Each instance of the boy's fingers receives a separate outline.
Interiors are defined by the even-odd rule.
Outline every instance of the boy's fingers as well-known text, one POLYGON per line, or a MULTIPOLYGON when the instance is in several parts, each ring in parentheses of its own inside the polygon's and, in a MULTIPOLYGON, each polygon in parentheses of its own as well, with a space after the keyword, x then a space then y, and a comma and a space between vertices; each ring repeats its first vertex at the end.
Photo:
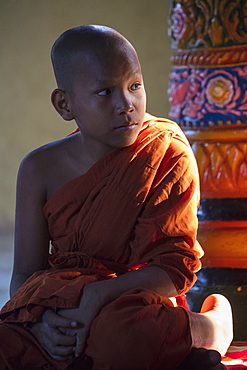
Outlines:
POLYGON ((88 335, 88 331, 84 330, 80 330, 77 334, 76 339, 76 345, 74 350, 75 352, 75 357, 79 357, 84 351, 86 346, 86 343, 88 335))
POLYGON ((76 342, 75 336, 68 336, 61 333, 56 329, 50 327, 42 322, 40 322, 33 325, 30 330, 42 346, 51 356, 53 358, 59 361, 65 361, 68 359, 73 358, 74 354, 74 349, 76 342))
POLYGON ((77 325, 77 322, 73 320, 63 317, 55 313, 51 310, 46 310, 43 316, 43 322, 44 322, 51 327, 62 327, 69 328, 73 327, 74 329, 77 325))
POLYGON ((66 361, 74 358, 74 346, 68 347, 58 346, 54 346, 51 344, 47 350, 51 357, 56 360, 59 361, 66 361))
POLYGON ((54 346, 51 345, 49 349, 49 353, 52 358, 57 360, 60 361, 65 361, 69 359, 74 358, 74 347, 70 347, 54 346))
MULTIPOLYGON (((58 331, 59 330, 53 329, 55 330, 50 329, 50 334, 49 332, 50 338, 50 339, 56 347, 57 346, 63 346, 65 347, 74 346, 76 342, 76 337, 74 336, 63 334, 58 331)), ((46 335, 49 333, 45 332, 43 333, 46 335)))

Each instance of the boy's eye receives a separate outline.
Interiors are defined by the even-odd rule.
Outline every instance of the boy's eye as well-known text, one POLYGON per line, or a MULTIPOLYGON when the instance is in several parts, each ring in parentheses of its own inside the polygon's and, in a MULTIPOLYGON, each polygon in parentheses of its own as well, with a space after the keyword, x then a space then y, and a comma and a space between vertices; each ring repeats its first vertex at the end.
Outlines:
POLYGON ((132 90, 138 90, 141 86, 141 84, 139 83, 134 83, 131 87, 132 90))
POLYGON ((97 93, 97 95, 104 96, 109 95, 113 92, 109 89, 105 89, 97 93))

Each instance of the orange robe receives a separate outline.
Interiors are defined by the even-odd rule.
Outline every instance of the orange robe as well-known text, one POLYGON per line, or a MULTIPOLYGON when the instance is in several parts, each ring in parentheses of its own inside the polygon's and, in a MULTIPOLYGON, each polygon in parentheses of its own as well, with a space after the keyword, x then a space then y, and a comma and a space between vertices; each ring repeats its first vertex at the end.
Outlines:
MULTIPOLYGON (((37 322, 47 307, 58 308, 76 308, 83 293, 83 285, 99 280, 113 278, 134 269, 143 268, 147 265, 158 265, 168 273, 179 294, 186 293, 195 281, 195 273, 200 267, 200 258, 203 253, 196 240, 197 224, 196 214, 199 198, 198 172, 194 157, 188 142, 177 125, 171 121, 146 115, 143 127, 135 143, 131 147, 114 149, 103 157, 85 174, 72 181, 59 190, 45 205, 44 210, 53 246, 49 269, 37 272, 30 277, 3 308, 0 317, 2 321, 0 328, 0 370, 5 369, 3 363, 11 370, 20 370, 19 360, 23 369, 30 369, 26 364, 33 363, 33 369, 65 369, 69 363, 53 361, 24 327, 27 322, 37 322), (10 344, 14 342, 23 344, 15 345, 8 351, 10 344)), ((93 370, 113 370, 174 369, 190 351, 191 341, 188 313, 182 308, 173 306, 169 299, 153 292, 143 289, 137 289, 126 293, 104 308, 92 324, 86 354, 93 359, 93 370)), ((72 362, 70 369, 76 369, 72 362)))

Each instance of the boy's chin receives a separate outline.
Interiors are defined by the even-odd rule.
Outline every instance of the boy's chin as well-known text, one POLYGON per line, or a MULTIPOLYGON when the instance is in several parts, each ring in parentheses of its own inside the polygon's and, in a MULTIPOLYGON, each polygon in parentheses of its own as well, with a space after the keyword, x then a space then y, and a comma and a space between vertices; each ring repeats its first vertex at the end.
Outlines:
POLYGON ((121 143, 118 143, 120 144, 116 146, 119 148, 124 148, 129 147, 135 143, 136 142, 136 138, 132 140, 127 140, 121 143))
POLYGON ((139 129, 138 132, 134 133, 131 135, 124 137, 121 138, 118 142, 116 146, 120 148, 128 147, 132 145, 136 142, 139 132, 139 129))

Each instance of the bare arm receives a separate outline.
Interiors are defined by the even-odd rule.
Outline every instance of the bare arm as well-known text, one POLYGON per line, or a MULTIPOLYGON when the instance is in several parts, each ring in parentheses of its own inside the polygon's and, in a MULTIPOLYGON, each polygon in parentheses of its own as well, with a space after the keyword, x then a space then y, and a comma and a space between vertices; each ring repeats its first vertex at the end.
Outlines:
POLYGON ((35 160, 35 156, 28 156, 23 161, 19 170, 17 183, 16 204, 15 235, 14 264, 10 289, 11 297, 23 283, 36 271, 46 269, 49 250, 49 239, 46 221, 42 210, 46 200, 46 192, 43 179, 41 179, 42 175, 39 165, 35 160))
POLYGON ((108 303, 114 300, 124 293, 132 289, 137 288, 143 288, 151 290, 167 297, 173 297, 178 295, 177 291, 171 279, 165 270, 160 267, 155 265, 151 265, 138 270, 132 271, 113 279, 101 281, 90 284, 92 289, 99 295, 104 295, 108 301, 108 303))
MULTIPOLYGON (((47 265, 49 250, 49 238, 47 224, 46 220, 43 214, 43 207, 46 201, 46 186, 44 182, 47 177, 45 171, 47 162, 38 156, 31 154, 24 159, 19 170, 17 183, 16 206, 15 236, 14 264, 10 288, 10 295, 13 296, 20 286, 35 272, 41 270, 46 269, 47 265)), ((48 309, 39 323, 33 324, 31 330, 44 348, 52 355, 55 353, 54 358, 61 360, 67 360, 73 353, 73 348, 75 344, 75 337, 67 336, 61 333, 57 328, 58 326, 67 328, 76 327, 77 323, 57 315, 48 309)))

